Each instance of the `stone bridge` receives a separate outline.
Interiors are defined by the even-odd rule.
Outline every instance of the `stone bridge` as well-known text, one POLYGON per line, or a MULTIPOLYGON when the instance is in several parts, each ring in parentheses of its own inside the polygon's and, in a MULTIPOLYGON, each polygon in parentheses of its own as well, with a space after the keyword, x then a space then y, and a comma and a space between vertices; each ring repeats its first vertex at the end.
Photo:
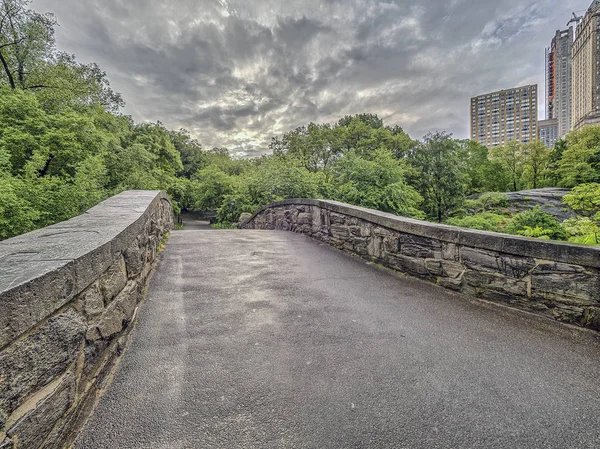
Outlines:
POLYGON ((600 439, 600 249, 441 226, 330 201, 288 200, 268 206, 243 223, 243 230, 184 229, 166 234, 174 227, 169 197, 158 191, 129 191, 109 199, 77 218, 0 243, 0 448, 154 448, 598 448, 600 439))

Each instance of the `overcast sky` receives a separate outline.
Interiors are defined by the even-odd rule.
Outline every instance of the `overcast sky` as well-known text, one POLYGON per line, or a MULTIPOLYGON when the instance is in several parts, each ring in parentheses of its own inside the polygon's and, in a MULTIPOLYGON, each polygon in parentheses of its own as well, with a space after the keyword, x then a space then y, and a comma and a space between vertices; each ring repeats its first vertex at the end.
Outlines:
POLYGON ((107 73, 114 89, 122 94, 127 104, 124 111, 138 121, 160 121, 170 128, 187 128, 205 147, 224 146, 239 154, 252 156, 266 151, 271 137, 308 123, 334 122, 343 115, 365 112, 377 113, 388 125, 401 125, 414 139, 434 130, 445 130, 462 139, 469 136, 469 98, 481 93, 533 83, 540 84, 540 118, 544 113, 544 52, 557 28, 564 28, 572 11, 587 9, 590 0, 257 0, 33 0, 32 7, 41 12, 53 12, 58 18, 57 43, 60 49, 75 54, 80 62, 98 62, 107 73))

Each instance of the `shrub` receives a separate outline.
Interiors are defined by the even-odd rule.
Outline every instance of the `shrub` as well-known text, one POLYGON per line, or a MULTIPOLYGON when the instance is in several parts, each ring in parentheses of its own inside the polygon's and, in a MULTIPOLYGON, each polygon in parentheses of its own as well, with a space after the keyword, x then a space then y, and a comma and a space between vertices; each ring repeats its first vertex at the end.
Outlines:
POLYGON ((512 220, 506 225, 505 230, 507 233, 526 236, 544 236, 556 240, 566 240, 567 236, 563 228, 560 224, 553 216, 542 210, 540 206, 536 206, 531 210, 522 212, 514 216, 512 220))

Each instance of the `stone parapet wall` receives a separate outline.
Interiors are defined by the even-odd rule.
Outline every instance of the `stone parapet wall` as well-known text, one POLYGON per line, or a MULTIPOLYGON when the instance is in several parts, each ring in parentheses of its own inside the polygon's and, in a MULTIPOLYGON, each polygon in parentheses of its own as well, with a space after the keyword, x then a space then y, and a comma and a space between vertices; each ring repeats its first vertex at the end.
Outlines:
POLYGON ((123 348, 164 234, 173 228, 172 205, 167 195, 158 191, 128 191, 110 198, 82 215, 61 223, 0 242, 0 449, 49 449, 68 447, 92 410, 123 348))
POLYGON ((306 234, 319 241, 401 272, 427 280, 443 287, 475 297, 499 302, 565 322, 600 331, 600 248, 460 228, 421 221, 336 202, 323 200, 291 199, 267 206, 243 223, 243 228, 283 230, 306 234))

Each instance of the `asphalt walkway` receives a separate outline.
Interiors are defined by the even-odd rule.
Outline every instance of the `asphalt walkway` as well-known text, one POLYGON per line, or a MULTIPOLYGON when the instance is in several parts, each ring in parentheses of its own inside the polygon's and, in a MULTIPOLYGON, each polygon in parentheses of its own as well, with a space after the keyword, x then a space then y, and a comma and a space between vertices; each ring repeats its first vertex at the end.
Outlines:
POLYGON ((139 323, 113 381, 75 446, 80 449, 135 448, 315 448, 600 448, 600 343, 593 334, 463 298, 426 283, 394 274, 293 233, 270 231, 206 231, 173 231, 139 313, 139 323))

